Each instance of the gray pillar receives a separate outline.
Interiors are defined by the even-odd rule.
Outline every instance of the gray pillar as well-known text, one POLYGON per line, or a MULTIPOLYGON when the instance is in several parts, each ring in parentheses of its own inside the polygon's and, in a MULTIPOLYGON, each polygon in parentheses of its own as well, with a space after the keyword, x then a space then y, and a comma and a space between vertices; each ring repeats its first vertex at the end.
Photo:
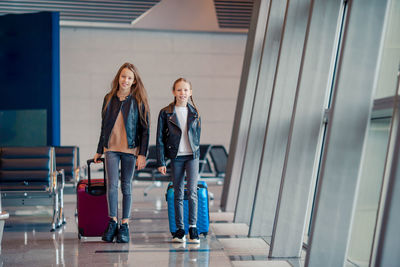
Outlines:
POLYGON ((251 219, 249 233, 250 236, 271 236, 275 214, 283 166, 285 159, 285 153, 287 144, 294 101, 300 69, 306 33, 307 24, 310 12, 310 0, 290 0, 286 8, 283 37, 281 44, 278 65, 274 83, 273 95, 268 120, 266 133, 263 150, 263 155, 259 172, 257 184, 252 184, 256 189, 254 201, 254 207, 251 219))
POLYGON ((286 0, 272 0, 270 7, 261 62, 258 81, 254 98, 254 103, 250 123, 246 149, 244 155, 240 186, 235 212, 234 222, 249 224, 252 210, 250 207, 253 205, 254 197, 263 149, 263 143, 266 130, 270 106, 271 97, 273 90, 278 58, 283 31, 283 27, 287 2, 286 0))
POLYGON ((258 76, 263 43, 270 0, 254 0, 253 13, 248 34, 244 60, 242 70, 240 86, 238 94, 235 114, 230 146, 229 150, 229 154, 221 199, 221 208, 225 211, 234 211, 240 179, 245 148, 254 97, 258 76))
POLYGON ((364 141, 371 113, 372 101, 379 63, 384 25, 388 0, 365 0, 363 1, 349 1, 347 17, 336 82, 328 125, 316 199, 308 250, 306 258, 306 266, 344 266, 346 259, 347 249, 350 237, 351 225, 360 174, 360 166, 364 145, 364 141))
POLYGON ((289 139, 289 144, 286 153, 286 160, 283 172, 280 192, 271 243, 270 257, 300 257, 307 217, 308 200, 312 185, 315 162, 320 150, 319 142, 324 128, 323 121, 328 95, 330 91, 337 48, 338 39, 344 5, 339 1, 319 0, 313 2, 312 15, 309 26, 308 33, 301 74, 301 79, 299 83, 291 125, 292 130, 289 139))

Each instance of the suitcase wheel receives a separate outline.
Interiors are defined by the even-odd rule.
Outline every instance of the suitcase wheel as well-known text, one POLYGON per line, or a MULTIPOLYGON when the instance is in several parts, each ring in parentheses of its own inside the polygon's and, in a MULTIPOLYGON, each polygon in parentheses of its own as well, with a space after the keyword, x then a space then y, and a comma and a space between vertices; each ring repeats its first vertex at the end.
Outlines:
POLYGON ((82 236, 80 235, 82 234, 78 233, 78 239, 80 240, 82 236))

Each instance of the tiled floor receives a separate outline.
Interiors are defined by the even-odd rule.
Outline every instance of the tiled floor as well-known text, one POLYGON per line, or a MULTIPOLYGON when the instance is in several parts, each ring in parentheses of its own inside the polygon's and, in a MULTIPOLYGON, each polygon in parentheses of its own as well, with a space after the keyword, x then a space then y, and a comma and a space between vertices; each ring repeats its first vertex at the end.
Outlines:
POLYGON ((144 266, 148 267, 153 266, 233 266, 237 267, 256 266, 301 266, 284 260, 268 261, 268 245, 263 239, 246 238, 247 224, 232 224, 233 213, 218 212, 222 186, 210 181, 209 190, 214 193, 214 200, 210 200, 210 231, 207 237, 201 237, 200 244, 188 244, 183 245, 171 243, 171 235, 169 230, 165 197, 165 183, 160 187, 152 189, 147 196, 143 196, 143 191, 150 183, 140 182, 134 184, 134 194, 132 216, 130 223, 131 240, 130 244, 104 243, 98 238, 78 239, 77 223, 75 215, 76 197, 70 193, 65 196, 65 209, 67 224, 55 232, 49 232, 50 211, 41 207, 36 207, 40 212, 31 213, 27 210, 20 207, 3 207, 12 214, 6 222, 3 237, 0 266, 144 266))

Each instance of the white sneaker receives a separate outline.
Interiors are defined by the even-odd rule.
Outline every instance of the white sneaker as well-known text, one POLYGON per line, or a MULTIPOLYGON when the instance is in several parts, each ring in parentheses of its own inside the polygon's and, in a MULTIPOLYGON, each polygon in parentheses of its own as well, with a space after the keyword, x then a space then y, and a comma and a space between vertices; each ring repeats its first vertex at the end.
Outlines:
POLYGON ((194 243, 200 243, 200 241, 197 228, 195 227, 190 227, 189 230, 189 242, 194 243))
POLYGON ((178 229, 173 236, 173 237, 172 241, 176 243, 184 243, 186 241, 185 232, 183 229, 178 229))

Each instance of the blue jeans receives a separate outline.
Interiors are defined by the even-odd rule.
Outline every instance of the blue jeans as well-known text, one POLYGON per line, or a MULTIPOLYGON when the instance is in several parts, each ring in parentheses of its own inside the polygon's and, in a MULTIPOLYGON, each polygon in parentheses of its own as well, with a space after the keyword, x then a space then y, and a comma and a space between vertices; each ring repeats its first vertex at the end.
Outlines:
POLYGON ((136 158, 133 154, 118 152, 111 151, 107 151, 105 154, 105 164, 107 179, 107 197, 108 205, 109 217, 117 217, 118 211, 118 193, 119 171, 119 166, 121 161, 121 180, 122 202, 122 219, 128 219, 130 216, 132 200, 131 192, 132 190, 132 181, 136 162, 136 158))
POLYGON ((184 229, 183 205, 184 197, 184 192, 185 170, 186 172, 186 176, 188 196, 189 218, 189 225, 196 225, 197 221, 197 210, 198 204, 197 191, 197 187, 199 172, 199 159, 197 158, 194 159, 192 155, 187 156, 179 156, 176 158, 171 160, 171 172, 173 181, 174 191, 175 220, 177 229, 184 229))

